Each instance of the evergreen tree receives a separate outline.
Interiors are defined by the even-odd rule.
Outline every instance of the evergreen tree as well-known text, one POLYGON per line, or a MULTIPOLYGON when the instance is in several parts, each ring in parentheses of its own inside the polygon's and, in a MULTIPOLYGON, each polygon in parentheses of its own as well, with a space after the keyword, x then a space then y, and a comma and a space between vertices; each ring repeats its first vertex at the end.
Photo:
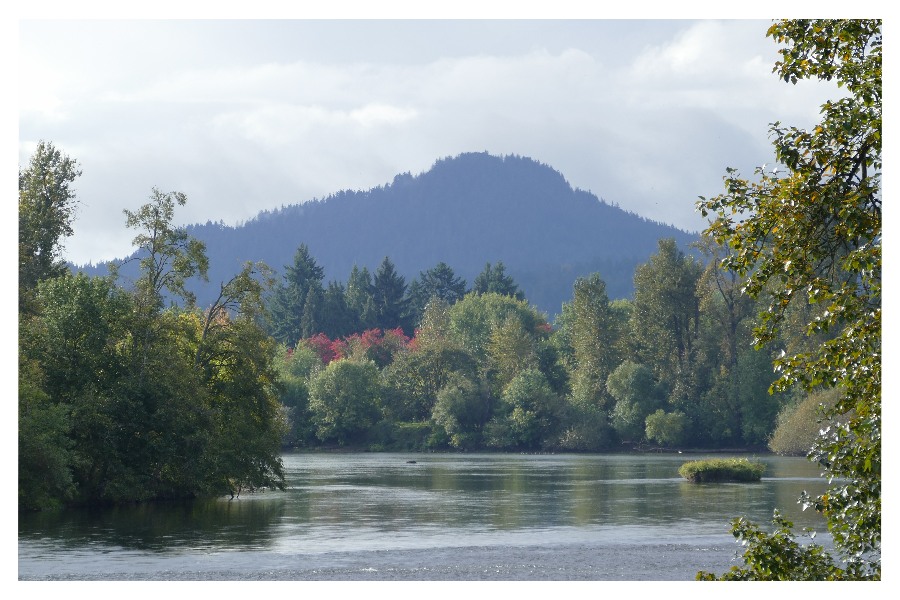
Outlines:
POLYGON ((317 281, 309 286, 303 308, 301 319, 301 338, 308 338, 322 332, 322 326, 321 324, 324 300, 324 293, 317 281))
POLYGON ((327 337, 334 339, 344 337, 358 331, 359 317, 349 307, 346 300, 346 290, 340 282, 331 281, 326 289, 324 294, 320 319, 320 329, 327 337))
POLYGON ((399 327, 410 333, 412 328, 408 316, 408 307, 409 301, 406 297, 406 288, 405 279, 397 273, 394 265, 389 258, 385 257, 375 274, 372 287, 375 312, 375 327, 383 330, 394 329, 399 327))
POLYGON ((502 261, 498 261, 494 267, 488 262, 483 271, 478 275, 474 281, 472 291, 479 294, 492 293, 497 293, 503 295, 511 296, 523 301, 525 297, 511 277, 505 274, 505 266, 502 261))
POLYGON ((301 244, 296 251, 292 265, 286 265, 282 283, 274 291, 269 303, 270 320, 269 325, 269 332, 276 340, 289 346, 295 345, 303 336, 302 323, 304 308, 311 286, 320 286, 324 275, 324 269, 318 265, 305 244, 301 244))
POLYGON ((410 316, 415 323, 419 322, 427 304, 435 297, 451 305, 463 298, 466 292, 466 281, 456 276, 452 269, 445 262, 440 262, 435 267, 420 273, 419 277, 410 284, 408 291, 410 316))

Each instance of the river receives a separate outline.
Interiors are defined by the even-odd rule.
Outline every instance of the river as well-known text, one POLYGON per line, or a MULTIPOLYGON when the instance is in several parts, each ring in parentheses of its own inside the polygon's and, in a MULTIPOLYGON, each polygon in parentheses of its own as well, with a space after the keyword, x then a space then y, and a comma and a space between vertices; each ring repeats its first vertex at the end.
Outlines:
POLYGON ((91 510, 75 510, 19 515, 18 568, 19 580, 234 580, 355 581, 552 580, 557 581, 692 580, 698 570, 721 572, 731 566, 740 547, 730 533, 730 520, 739 515, 767 525, 776 507, 798 526, 825 530, 820 517, 796 505, 802 489, 817 494, 827 486, 816 466, 801 458, 759 456, 768 468, 760 483, 691 485, 676 474, 681 463, 707 456, 668 454, 544 455, 482 454, 349 454, 293 453, 283 455, 288 487, 284 492, 265 492, 191 503, 162 503, 91 510))

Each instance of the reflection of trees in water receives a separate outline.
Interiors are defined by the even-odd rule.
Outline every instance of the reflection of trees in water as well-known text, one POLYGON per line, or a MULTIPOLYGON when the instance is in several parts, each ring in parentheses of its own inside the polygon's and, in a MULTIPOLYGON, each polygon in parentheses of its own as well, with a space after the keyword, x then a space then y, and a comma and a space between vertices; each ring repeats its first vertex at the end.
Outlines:
POLYGON ((167 551, 182 548, 195 550, 206 548, 224 549, 231 548, 243 549, 266 547, 274 542, 274 526, 283 518, 286 504, 283 496, 267 498, 263 493, 234 500, 211 500, 187 502, 158 502, 106 508, 80 509, 19 515, 19 538, 41 539, 52 535, 55 545, 74 548, 93 543, 120 547, 127 550, 167 551))
POLYGON ((799 527, 810 527, 824 532, 824 521, 813 511, 804 511, 797 501, 804 490, 813 493, 826 488, 828 483, 818 475, 818 468, 803 459, 768 456, 759 459, 767 466, 761 482, 737 483, 714 483, 698 484, 681 481, 677 487, 677 496, 671 502, 681 506, 686 518, 693 518, 701 520, 720 520, 724 531, 728 529, 732 518, 738 516, 749 517, 752 521, 766 523, 770 521, 775 508, 799 527), (723 510, 733 513, 723 520, 721 515, 723 510))
POLYGON ((799 458, 764 457, 768 468, 762 483, 693 485, 677 476, 678 466, 687 459, 673 455, 575 455, 559 456, 419 457, 416 464, 406 464, 406 457, 353 456, 303 458, 303 469, 287 468, 288 491, 250 494, 233 501, 223 500, 146 504, 94 510, 72 510, 20 515, 20 539, 50 540, 61 549, 108 546, 155 552, 189 550, 264 549, 275 545, 283 537, 326 528, 348 532, 436 531, 449 532, 457 528, 507 530, 536 527, 633 526, 676 526, 687 521, 720 524, 724 534, 733 515, 744 514, 764 523, 777 505, 799 526, 822 528, 820 520, 810 511, 802 512, 795 502, 802 489, 814 493, 825 485, 814 466, 799 458))

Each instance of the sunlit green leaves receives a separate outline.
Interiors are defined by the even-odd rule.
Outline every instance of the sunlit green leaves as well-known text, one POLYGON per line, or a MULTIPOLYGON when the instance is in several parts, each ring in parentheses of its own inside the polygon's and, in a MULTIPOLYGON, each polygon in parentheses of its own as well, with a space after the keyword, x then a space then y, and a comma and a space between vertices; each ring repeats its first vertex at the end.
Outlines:
POLYGON ((759 345, 775 341, 790 306, 804 302, 813 309, 805 329, 811 338, 826 337, 813 348, 779 357, 774 364, 780 376, 774 389, 836 387, 842 392, 831 413, 845 418, 840 426, 823 431, 810 456, 828 466, 828 475, 845 481, 809 503, 824 513, 845 569, 837 570, 822 551, 799 551, 787 532, 791 525, 776 517, 777 532, 769 537, 748 524, 738 523, 735 528, 749 544, 745 570, 735 568, 731 578, 880 578, 881 239, 881 20, 787 20, 774 23, 767 34, 783 46, 773 72, 792 84, 807 78, 835 80, 849 95, 823 104, 821 121, 809 131, 774 123, 770 129, 777 160, 790 171, 785 177, 774 177, 759 169, 756 182, 747 181, 730 168, 725 177, 726 194, 698 202, 702 214, 716 215, 706 232, 733 251, 724 264, 747 277, 746 293, 767 299, 767 310, 761 314, 755 333, 759 345))

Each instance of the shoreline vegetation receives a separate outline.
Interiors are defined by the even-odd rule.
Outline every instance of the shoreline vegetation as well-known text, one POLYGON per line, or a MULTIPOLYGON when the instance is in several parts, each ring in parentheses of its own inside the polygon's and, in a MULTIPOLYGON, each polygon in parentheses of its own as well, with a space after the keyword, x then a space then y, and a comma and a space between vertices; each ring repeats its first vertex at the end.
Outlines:
POLYGON ((362 445, 358 446, 287 447, 282 449, 283 454, 340 454, 367 453, 376 454, 380 453, 391 454, 499 454, 522 455, 562 455, 583 454, 587 455, 604 454, 644 454, 725 455, 744 454, 756 456, 763 455, 795 457, 803 457, 803 454, 782 453, 759 447, 737 448, 680 448, 658 447, 634 447, 596 451, 580 451, 560 449, 530 450, 507 450, 488 448, 473 449, 459 448, 377 448, 362 445))

